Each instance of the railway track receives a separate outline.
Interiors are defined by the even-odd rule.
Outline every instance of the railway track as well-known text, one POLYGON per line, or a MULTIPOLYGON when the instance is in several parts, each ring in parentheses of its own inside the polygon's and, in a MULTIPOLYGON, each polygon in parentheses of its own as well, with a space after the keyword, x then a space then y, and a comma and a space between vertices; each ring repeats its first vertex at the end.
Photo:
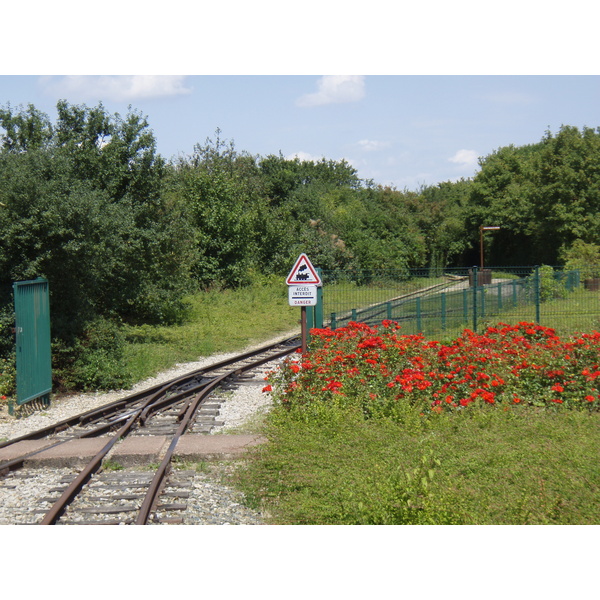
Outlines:
POLYGON ((208 433, 219 424, 219 395, 254 372, 284 358, 300 348, 300 339, 291 338, 206 367, 92 410, 0 444, 0 450, 25 447, 34 440, 40 448, 23 452, 0 464, 0 477, 10 474, 14 485, 36 476, 26 466, 36 455, 77 440, 97 439, 99 447, 92 459, 81 469, 67 469, 39 501, 34 511, 39 517, 38 524, 130 524, 175 523, 182 522, 178 513, 185 509, 192 473, 173 469, 172 462, 176 447, 185 435, 208 433), (111 457, 118 446, 139 436, 147 439, 159 436, 168 440, 157 464, 134 470, 111 470, 111 457))

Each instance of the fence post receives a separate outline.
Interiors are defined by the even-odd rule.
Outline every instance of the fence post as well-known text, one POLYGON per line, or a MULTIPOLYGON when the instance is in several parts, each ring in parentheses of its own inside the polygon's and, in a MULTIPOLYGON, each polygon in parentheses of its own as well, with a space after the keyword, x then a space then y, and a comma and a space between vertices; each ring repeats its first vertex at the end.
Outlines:
POLYGON ((441 295, 441 326, 442 330, 446 330, 446 293, 442 292, 441 295))
MULTIPOLYGON (((317 289, 317 304, 314 308, 314 327, 322 329, 323 327, 324 316, 323 307, 323 287, 319 286, 317 289)), ((316 270, 319 276, 323 281, 322 269, 318 268, 316 270)))
POLYGON ((541 298, 540 279, 539 266, 534 267, 534 298, 536 310, 536 323, 540 324, 540 308, 541 298))
POLYGON ((416 301, 417 323, 417 331, 418 333, 422 332, 421 311, 421 298, 417 296, 416 301))
POLYGON ((473 331, 476 332, 478 324, 477 290, 478 285, 478 269, 475 265, 472 270, 473 282, 473 303, 472 307, 473 321, 473 331))
POLYGON ((486 316, 485 294, 485 290, 482 284, 480 291, 481 306, 480 317, 483 318, 486 316))
POLYGON ((332 331, 336 330, 337 326, 336 312, 332 312, 331 315, 330 327, 332 331))

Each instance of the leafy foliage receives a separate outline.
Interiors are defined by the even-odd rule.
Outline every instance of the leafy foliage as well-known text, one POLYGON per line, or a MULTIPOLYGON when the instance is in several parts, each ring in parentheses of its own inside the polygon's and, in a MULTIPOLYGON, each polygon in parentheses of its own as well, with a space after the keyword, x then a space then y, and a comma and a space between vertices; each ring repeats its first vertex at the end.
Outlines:
MULTIPOLYGON (((97 317, 112 319, 118 316, 129 321, 167 321, 179 318, 182 307, 180 299, 187 288, 187 229, 176 219, 183 214, 178 203, 162 194, 164 163, 155 153, 154 139, 144 119, 132 112, 125 118, 108 115, 101 105, 93 109, 74 107, 60 101, 58 124, 53 128, 47 119, 32 109, 15 113, 10 107, 0 112, 0 123, 7 133, 1 138, 0 167, 0 283, 8 290, 13 281, 43 277, 49 280, 53 342, 62 350, 55 353, 55 371, 62 375, 72 360, 62 361, 62 357, 77 348, 78 340, 97 317)), ((10 305, 11 297, 6 293, 0 300, 4 314, 10 305)))
POLYGON ((563 126, 555 136, 549 131, 539 143, 521 147, 508 146, 497 150, 481 162, 481 169, 473 181, 471 198, 472 208, 470 229, 474 230, 481 224, 499 225, 503 228, 494 238, 491 245, 494 264, 557 264, 561 250, 571 245, 575 240, 580 239, 587 243, 594 243, 599 226, 600 210, 600 129, 585 127, 581 130, 571 126, 563 126))
MULTIPOLYGON (((479 172, 474 178, 403 191, 362 180, 346 160, 307 161, 273 154, 263 157, 241 152, 217 130, 215 138, 196 145, 192 154, 168 164, 156 151, 156 141, 145 117, 130 108, 127 115, 109 114, 101 103, 94 107, 72 105, 61 99, 55 124, 32 105, 15 109, 9 105, 0 109, 0 291, 0 356, 7 359, 11 352, 11 282, 43 276, 50 280, 53 340, 61 350, 55 355, 67 357, 97 318, 133 324, 181 322, 185 317, 184 294, 195 289, 244 287, 264 276, 284 276, 299 253, 306 252, 315 265, 348 281, 367 282, 371 271, 389 269, 401 275, 416 267, 438 275, 448 267, 478 264, 479 228, 482 224, 501 226, 486 243, 486 264, 508 265, 555 264, 561 260, 574 261, 565 252, 595 244, 600 212, 600 130, 563 126, 557 134, 547 133, 539 143, 520 147, 506 146, 481 159, 479 172)), ((65 373, 66 363, 56 364, 57 372, 65 373)))

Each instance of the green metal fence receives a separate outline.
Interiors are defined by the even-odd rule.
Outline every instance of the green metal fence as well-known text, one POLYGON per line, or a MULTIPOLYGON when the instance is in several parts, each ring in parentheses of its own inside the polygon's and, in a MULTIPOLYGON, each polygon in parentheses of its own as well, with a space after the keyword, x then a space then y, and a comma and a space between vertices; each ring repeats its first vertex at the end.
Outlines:
POLYGON ((387 271, 356 273, 323 272, 323 324, 334 329, 345 325, 351 320, 375 325, 386 319, 398 322, 405 334, 422 333, 426 335, 457 334, 465 328, 480 331, 499 322, 515 323, 521 321, 534 322, 551 327, 564 334, 600 329, 600 294, 593 283, 581 281, 580 271, 569 271, 556 267, 494 267, 487 269, 446 269, 442 274, 423 270, 400 272, 387 271))

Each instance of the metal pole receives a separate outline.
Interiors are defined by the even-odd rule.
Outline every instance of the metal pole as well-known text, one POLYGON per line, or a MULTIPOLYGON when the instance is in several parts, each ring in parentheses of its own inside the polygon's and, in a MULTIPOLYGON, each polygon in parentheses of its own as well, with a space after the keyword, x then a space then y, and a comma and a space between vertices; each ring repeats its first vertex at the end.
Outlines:
POLYGON ((537 267, 536 265, 534 273, 534 291, 535 305, 536 315, 535 322, 539 324, 540 322, 540 313, 541 293, 540 274, 538 265, 537 267))
POLYGON ((478 274, 478 270, 476 266, 474 266, 472 271, 473 271, 474 284, 473 287, 473 304, 472 308, 473 314, 472 312, 473 322, 473 331, 476 332, 478 323, 477 315, 478 309, 477 304, 477 300, 478 274))
MULTIPOLYGON (((323 287, 318 285, 317 290, 317 304, 314 308, 315 322, 313 327, 319 328, 323 328, 324 315, 323 296, 323 287)), ((316 272, 323 281, 322 269, 317 267, 316 272)))

